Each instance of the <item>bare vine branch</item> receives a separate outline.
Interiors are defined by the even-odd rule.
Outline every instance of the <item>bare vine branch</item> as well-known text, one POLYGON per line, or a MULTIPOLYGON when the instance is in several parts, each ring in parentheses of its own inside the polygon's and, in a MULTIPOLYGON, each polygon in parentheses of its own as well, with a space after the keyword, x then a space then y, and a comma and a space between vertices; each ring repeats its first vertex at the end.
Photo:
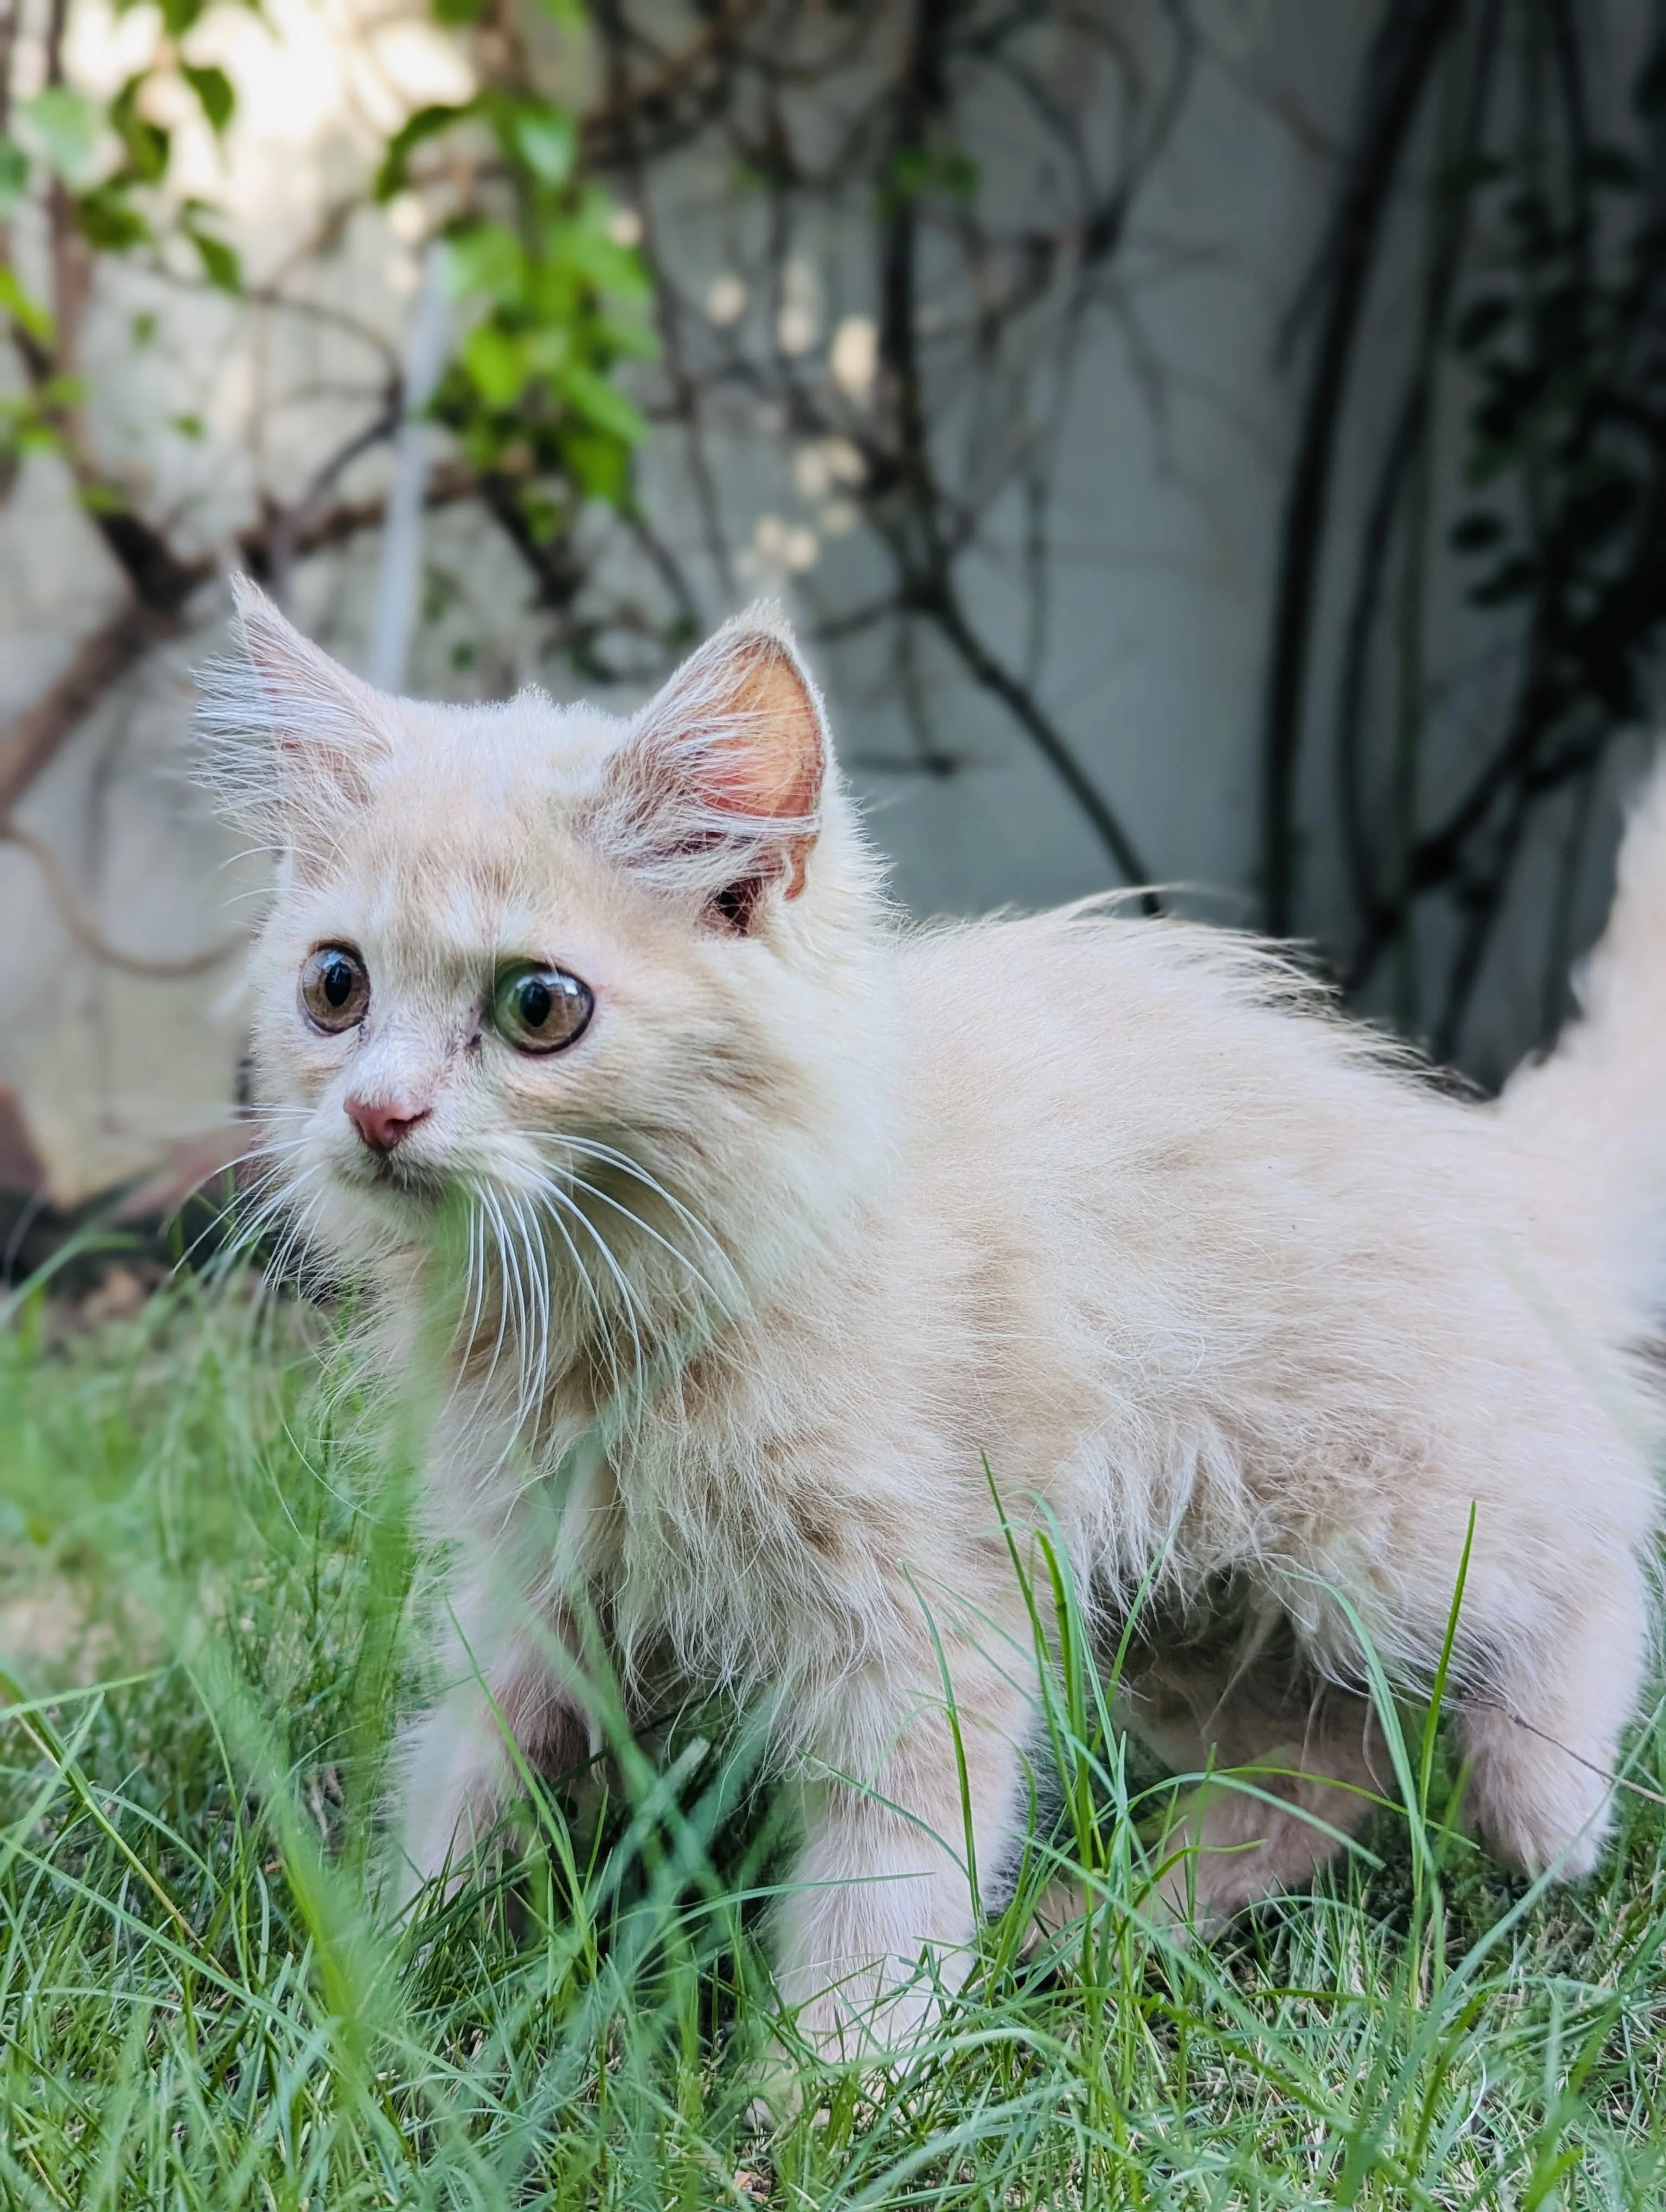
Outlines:
POLYGON ((1311 636, 1335 453, 1354 344, 1375 263, 1375 247, 1396 184, 1400 161, 1437 53, 1458 18, 1462 0, 1408 0, 1389 9, 1366 67, 1366 117, 1350 160, 1326 252, 1327 295, 1285 507, 1268 678, 1263 745, 1263 876, 1266 926, 1274 936, 1288 936, 1295 924, 1297 890, 1297 787, 1311 636))

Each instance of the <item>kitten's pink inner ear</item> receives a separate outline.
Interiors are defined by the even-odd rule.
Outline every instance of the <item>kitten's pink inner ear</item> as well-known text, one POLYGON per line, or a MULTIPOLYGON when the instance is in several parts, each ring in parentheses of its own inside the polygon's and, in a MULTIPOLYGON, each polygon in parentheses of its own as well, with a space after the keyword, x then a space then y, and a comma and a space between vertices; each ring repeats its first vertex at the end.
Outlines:
POLYGON ((618 860, 687 893, 700 890, 707 912, 744 934, 751 929, 765 890, 795 897, 803 890, 830 758, 819 699, 773 608, 761 607, 721 629, 678 670, 637 717, 623 745, 611 758, 598 796, 597 824, 618 860))
MULTIPOLYGON (((826 767, 819 716, 801 674, 791 658, 766 641, 748 659, 729 708, 740 725, 733 735, 720 740, 708 756, 706 793, 712 805, 743 816, 785 820, 812 816, 818 805, 826 767)), ((782 846, 781 894, 790 900, 803 891, 812 836, 807 833, 782 846)))
POLYGON ((702 781, 710 804, 738 814, 774 819, 810 816, 818 804, 825 766, 818 715, 798 671, 788 657, 766 646, 752 654, 727 709, 740 726, 710 748, 702 781))

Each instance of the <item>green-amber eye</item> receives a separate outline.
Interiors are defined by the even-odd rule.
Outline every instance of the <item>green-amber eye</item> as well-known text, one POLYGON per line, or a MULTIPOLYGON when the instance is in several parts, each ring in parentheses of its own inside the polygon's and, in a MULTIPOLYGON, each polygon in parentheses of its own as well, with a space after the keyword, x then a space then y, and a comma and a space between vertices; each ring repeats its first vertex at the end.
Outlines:
POLYGON ((493 994, 492 1021, 500 1036, 519 1050, 532 1054, 551 1053, 574 1043, 585 1030, 593 1012, 593 994, 581 979, 556 968, 523 964, 506 970, 499 977, 493 994))
POLYGON ((370 996, 369 979, 362 961, 356 951, 348 946, 331 945, 315 948, 303 965, 301 978, 301 996, 307 1017, 313 1028, 329 1035, 356 1026, 364 1017, 370 996))

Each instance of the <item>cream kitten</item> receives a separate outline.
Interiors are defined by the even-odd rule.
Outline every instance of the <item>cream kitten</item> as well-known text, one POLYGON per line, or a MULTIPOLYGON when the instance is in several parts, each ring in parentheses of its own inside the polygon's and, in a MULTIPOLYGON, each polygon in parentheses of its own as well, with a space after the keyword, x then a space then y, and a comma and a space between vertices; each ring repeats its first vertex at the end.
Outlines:
POLYGON ((599 1621, 625 1677, 667 1655, 679 1680, 769 1699, 776 1742, 802 1789, 806 1839, 776 1934, 782 1993, 830 2046, 860 2016, 893 2037, 920 2017, 921 1947, 963 1951, 976 1920, 944 1668, 960 1715, 978 1875, 998 1886, 1023 1827, 1037 1688, 1032 1635, 984 1469, 1018 1519, 1049 1513, 1110 1629, 1151 1577, 1155 1622, 1136 1646, 1126 1717, 1181 1769, 1256 1760, 1294 1770, 1263 1799, 1217 1786, 1195 1808, 1192 1866, 1170 1875, 1169 1907, 1215 1917, 1311 1869, 1370 1808, 1369 1720, 1353 1616, 1408 1689, 1430 1680, 1474 1505, 1475 1531, 1453 1672, 1472 1815, 1511 1866, 1583 1875, 1599 1856, 1612 1774, 1646 1665, 1659 1417, 1637 1358, 1666 1292, 1666 784, 1657 781, 1633 819, 1612 929, 1587 971, 1584 1019, 1495 1104, 1459 1103, 1324 1002, 1273 950, 1234 935, 1095 908, 923 931, 898 921, 832 762, 821 701, 778 614, 762 607, 723 629, 629 722, 527 692, 502 707, 447 708, 380 696, 330 662, 246 585, 238 600, 249 666, 212 681, 207 710, 222 787, 282 858, 252 962, 260 1092, 283 1121, 288 1199, 300 1234, 369 1284, 414 1370, 439 1375, 430 1473, 434 1527, 457 1545, 449 1693, 408 1735, 403 1846, 412 1884, 445 1873, 514 1786, 514 1756, 559 1769, 591 1739, 580 1624, 599 1621))

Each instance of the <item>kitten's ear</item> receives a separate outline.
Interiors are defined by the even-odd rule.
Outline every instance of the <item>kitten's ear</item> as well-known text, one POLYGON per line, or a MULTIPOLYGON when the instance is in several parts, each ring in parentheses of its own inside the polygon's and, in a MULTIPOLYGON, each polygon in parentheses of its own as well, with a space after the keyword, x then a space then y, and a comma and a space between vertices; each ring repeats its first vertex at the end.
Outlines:
POLYGON ((206 744, 203 777, 227 812, 243 821, 277 849, 315 848, 338 836, 344 817, 369 796, 371 772, 392 753, 390 702, 303 636, 252 580, 233 576, 234 631, 241 647, 241 658, 216 663, 199 672, 198 726, 206 744))
POLYGON ((807 857, 817 836, 829 755, 825 717, 818 691, 799 658, 790 630, 776 605, 763 602, 725 626, 682 666, 637 717, 610 765, 602 813, 608 844, 626 864, 700 900, 711 919, 742 934, 751 931, 770 892, 792 900, 803 890, 807 857))

